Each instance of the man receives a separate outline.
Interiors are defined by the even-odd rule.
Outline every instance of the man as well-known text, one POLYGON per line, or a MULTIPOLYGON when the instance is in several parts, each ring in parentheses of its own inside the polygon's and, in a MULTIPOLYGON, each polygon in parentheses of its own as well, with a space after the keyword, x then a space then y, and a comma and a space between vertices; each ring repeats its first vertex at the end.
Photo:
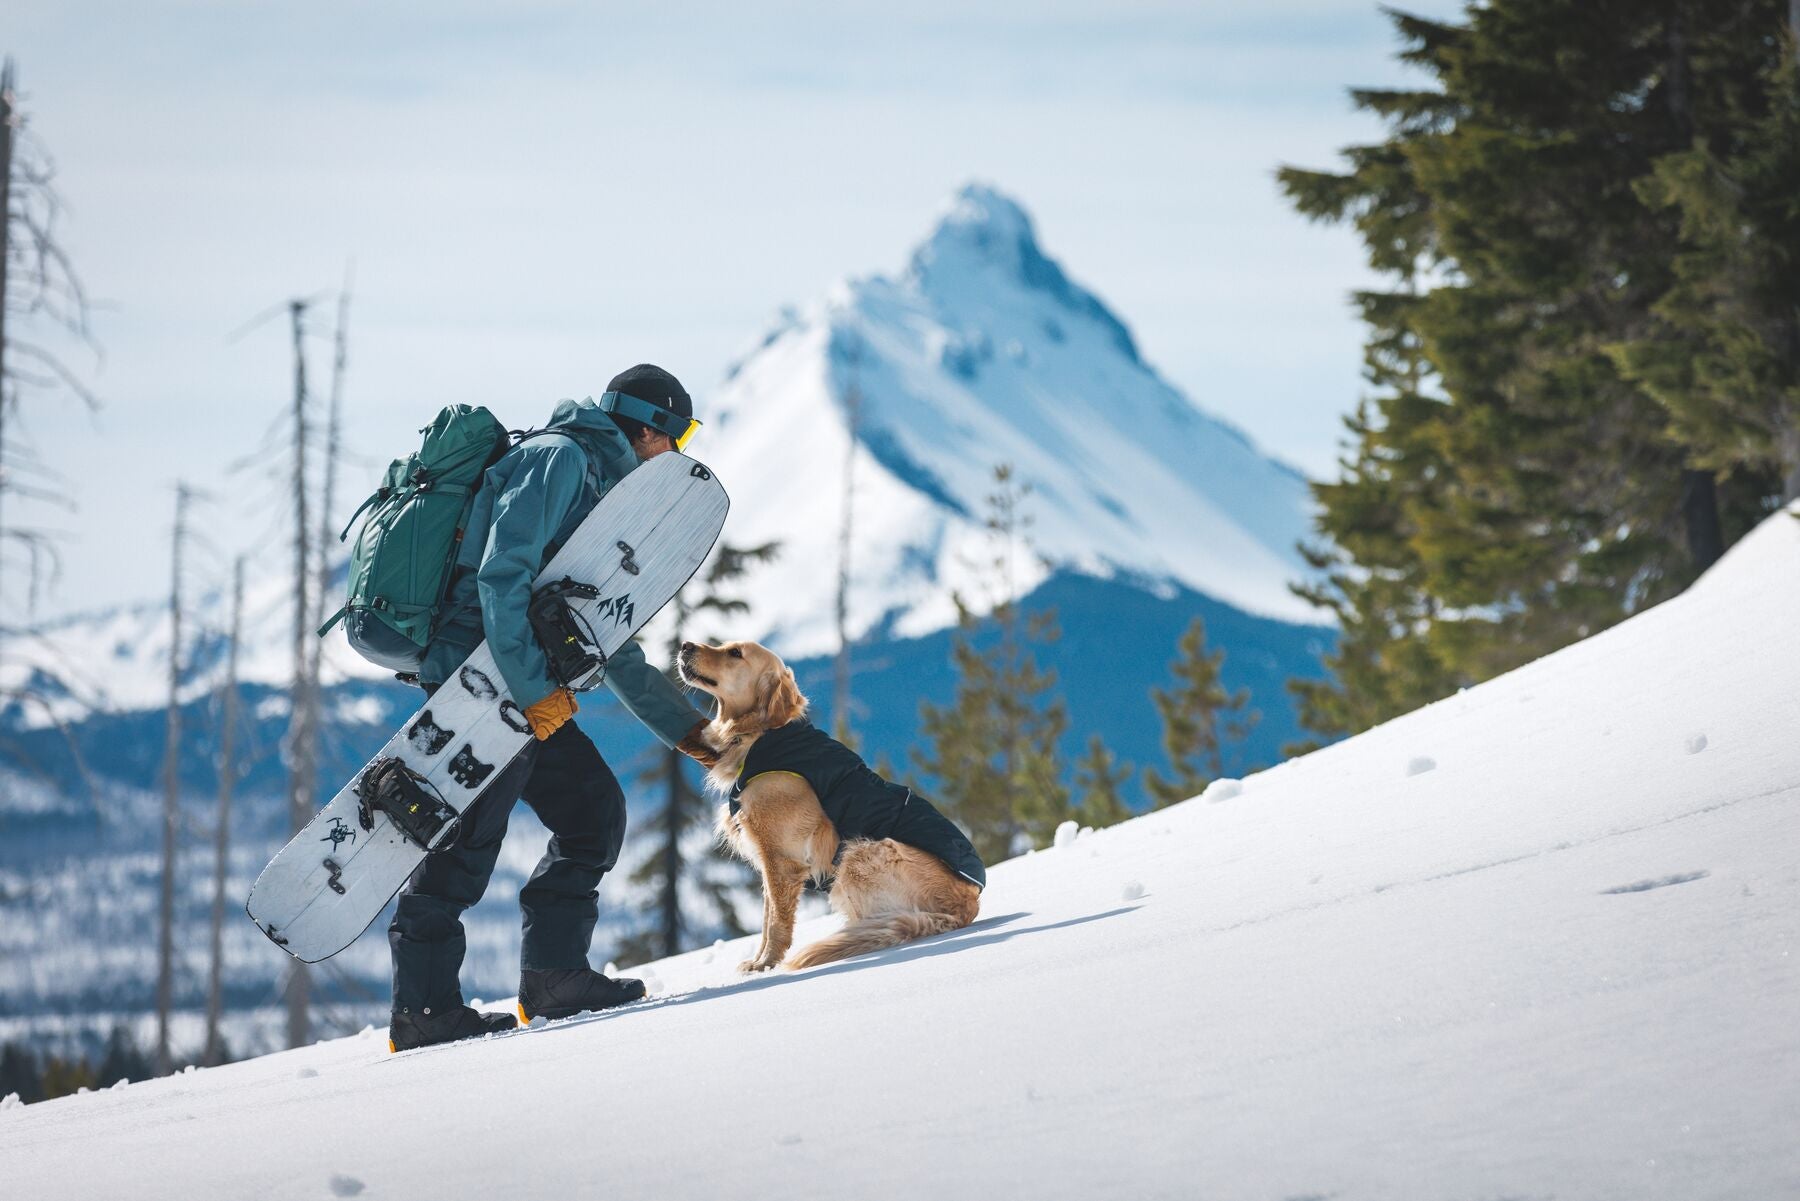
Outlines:
MULTIPOLYGON (((691 399, 673 375, 653 365, 638 365, 614 378, 600 401, 561 401, 544 433, 517 443, 485 473, 446 595, 445 617, 425 654, 419 681, 434 692, 485 637, 509 692, 531 723, 537 741, 527 747, 464 816, 452 845, 426 858, 403 888, 388 932, 395 976, 390 1041, 395 1051, 508 1029, 518 1024, 511 1014, 480 1013, 462 1003, 459 975, 466 945, 460 914, 480 898, 494 869, 515 797, 528 803, 552 835, 547 851, 518 896, 523 916, 520 1005, 526 1016, 559 1017, 626 1003, 646 995, 641 981, 609 978, 588 966, 587 954, 597 916, 597 882, 617 862, 627 819, 621 786, 590 739, 570 720, 577 707, 575 695, 554 679, 526 618, 533 579, 608 490, 640 462, 676 449, 694 429, 691 399)), ((704 756, 697 734, 707 720, 663 674, 649 665, 635 641, 611 656, 604 679, 628 710, 665 744, 704 756)))

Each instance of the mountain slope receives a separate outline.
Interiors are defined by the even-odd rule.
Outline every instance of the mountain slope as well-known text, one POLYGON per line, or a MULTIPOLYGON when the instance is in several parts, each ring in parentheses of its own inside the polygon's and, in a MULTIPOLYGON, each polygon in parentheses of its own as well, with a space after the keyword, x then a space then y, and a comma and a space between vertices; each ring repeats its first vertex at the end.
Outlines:
MULTIPOLYGON (((900 276, 852 280, 804 313, 791 314, 737 368, 709 408, 717 418, 694 447, 731 487, 735 504, 726 537, 741 543, 781 540, 785 553, 758 586, 758 621, 773 622, 776 644, 791 655, 829 647, 845 461, 852 455, 855 484, 851 625, 856 634, 878 625, 907 635, 941 628, 955 619, 950 590, 963 589, 978 608, 989 604, 970 568, 994 557, 984 526, 995 464, 1007 463, 1032 491, 1026 502, 1036 552, 1057 567, 1157 584, 1180 583, 1249 613, 1312 623, 1318 616, 1286 588, 1306 571, 1294 547, 1307 533, 1307 491, 1300 475, 1262 456, 1240 433, 1201 412, 1143 362, 1124 324, 1042 252, 1024 209, 989 187, 964 187, 900 276)), ((1022 552, 1015 563, 1021 592, 1049 569, 1022 552)))
POLYGON ((1800 752, 1794 595, 1800 591, 1800 521, 1773 517, 1686 594, 1577 646, 1370 732, 1174 808, 996 867, 975 928, 844 964, 741 981, 730 968, 747 948, 727 945, 649 966, 653 999, 635 1008, 454 1047, 389 1057, 378 1032, 218 1069, 0 1113, 0 1175, 23 1194, 238 1197, 583 1195, 600 1190, 661 1197, 898 1197, 944 1193, 1038 1197, 1429 1197, 1732 1198, 1790 1196, 1800 1187, 1800 1024, 1800 752))

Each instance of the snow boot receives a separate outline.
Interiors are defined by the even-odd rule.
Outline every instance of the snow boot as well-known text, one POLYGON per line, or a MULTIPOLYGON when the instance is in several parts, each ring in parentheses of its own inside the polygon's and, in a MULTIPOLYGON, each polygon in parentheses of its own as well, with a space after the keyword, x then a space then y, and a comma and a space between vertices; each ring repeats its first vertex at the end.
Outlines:
POLYGON ((467 1006, 433 1011, 429 1006, 415 1013, 405 1008, 392 1012, 390 1026, 390 1051, 395 1052, 485 1035, 514 1029, 519 1024, 511 1014, 481 1012, 467 1006))
POLYGON ((519 999, 519 1013, 521 1020, 527 1023, 539 1016, 554 1019, 565 1018, 581 1012, 603 1010, 643 999, 648 991, 642 981, 629 978, 614 979, 588 968, 522 971, 519 999))

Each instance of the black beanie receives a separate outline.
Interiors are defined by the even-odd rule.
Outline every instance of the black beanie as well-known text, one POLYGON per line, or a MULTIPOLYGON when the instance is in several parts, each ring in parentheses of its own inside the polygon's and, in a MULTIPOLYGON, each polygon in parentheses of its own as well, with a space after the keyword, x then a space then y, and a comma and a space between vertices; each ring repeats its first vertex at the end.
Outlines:
POLYGON ((615 376, 609 383, 606 390, 620 392, 670 410, 681 417, 692 418, 693 410, 691 398, 676 377, 662 368, 648 364, 638 364, 615 376))

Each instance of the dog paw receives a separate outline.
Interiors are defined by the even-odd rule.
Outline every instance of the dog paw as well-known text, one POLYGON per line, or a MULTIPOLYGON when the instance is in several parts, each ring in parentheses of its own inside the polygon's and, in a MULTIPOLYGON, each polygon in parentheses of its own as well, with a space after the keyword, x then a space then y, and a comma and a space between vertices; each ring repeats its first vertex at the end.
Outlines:
POLYGON ((760 959, 751 959, 738 964, 738 972, 745 974, 751 974, 770 970, 777 965, 771 962, 766 962, 760 959))

